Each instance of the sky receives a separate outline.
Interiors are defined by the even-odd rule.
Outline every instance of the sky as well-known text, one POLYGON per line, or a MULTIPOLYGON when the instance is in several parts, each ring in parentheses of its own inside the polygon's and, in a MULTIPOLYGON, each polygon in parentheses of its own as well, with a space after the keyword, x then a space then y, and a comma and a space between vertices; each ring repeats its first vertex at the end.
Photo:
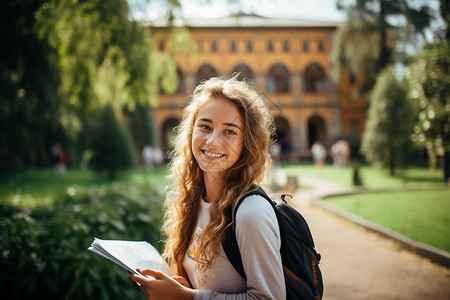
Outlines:
MULTIPOLYGON (((300 19, 324 21, 342 21, 344 18, 344 13, 337 10, 336 5, 336 0, 241 0, 239 4, 231 4, 226 0, 179 0, 182 4, 182 15, 187 18, 201 17, 204 18, 215 18, 228 16, 233 13, 241 12, 251 14, 255 14, 267 17, 295 19, 300 19)), ((156 19, 163 17, 165 13, 164 7, 160 1, 151 1, 149 10, 148 8, 145 18, 156 19)), ((145 16, 139 16, 133 13, 135 17, 140 18, 145 16)), ((133 0, 128 1, 133 2, 133 0)))
POLYGON ((199 15, 203 15, 207 17, 215 17, 228 16, 230 7, 235 12, 240 10, 245 13, 252 13, 263 16, 270 17, 290 18, 295 19, 304 19, 326 21, 342 21, 344 16, 344 12, 339 12, 336 7, 336 0, 242 0, 239 5, 228 5, 226 0, 212 0, 210 4, 198 5, 199 0, 181 0, 183 7, 184 16, 190 16, 194 17, 199 15))
MULTIPOLYGON (((233 0, 180 0, 182 7, 178 13, 186 18, 214 18, 225 17, 235 13, 241 12, 249 14, 255 14, 266 17, 292 19, 339 22, 345 20, 345 12, 336 10, 336 0, 234 0, 237 4, 230 4, 233 0)), ((146 20, 153 20, 163 18, 166 14, 167 7, 166 6, 167 0, 151 0, 149 5, 145 8, 141 5, 137 5, 138 9, 132 9, 132 14, 135 19, 146 20)), ((425 3, 431 6, 438 16, 439 0, 410 0, 409 4, 422 6, 425 3)), ((442 19, 439 18, 433 22, 432 28, 443 27, 442 19)), ((144 3, 149 1, 135 0, 128 0, 130 4, 137 3, 144 3)), ((432 39, 431 32, 427 32, 428 40, 432 39)), ((344 0, 343 2, 348 4, 355 0, 344 0)))

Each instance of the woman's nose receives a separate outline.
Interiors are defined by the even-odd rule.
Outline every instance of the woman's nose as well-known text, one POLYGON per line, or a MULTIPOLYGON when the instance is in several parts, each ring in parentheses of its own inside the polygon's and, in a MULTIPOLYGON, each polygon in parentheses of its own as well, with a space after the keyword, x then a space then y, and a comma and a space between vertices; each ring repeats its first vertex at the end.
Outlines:
POLYGON ((219 144, 220 140, 219 134, 215 131, 212 131, 208 137, 206 143, 209 145, 215 145, 219 144))

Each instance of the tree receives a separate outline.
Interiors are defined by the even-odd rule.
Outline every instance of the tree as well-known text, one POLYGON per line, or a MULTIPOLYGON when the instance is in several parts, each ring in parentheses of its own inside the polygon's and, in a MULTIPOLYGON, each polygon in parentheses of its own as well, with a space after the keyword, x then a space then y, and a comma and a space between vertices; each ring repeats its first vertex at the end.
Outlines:
POLYGON ((46 42, 41 40, 37 35, 35 14, 46 1, 7 1, 2 4, 2 11, 0 21, 0 30, 3 41, 0 51, 0 173, 10 168, 25 166, 43 166, 48 163, 52 144, 49 135, 54 138, 53 143, 57 141, 64 145, 66 141, 66 137, 62 129, 59 108, 62 104, 62 99, 58 97, 57 88, 60 83, 59 72, 49 58, 53 50, 46 42))
MULTIPOLYGON (((151 46, 151 30, 131 18, 128 0, 85 0, 81 1, 63 0, 7 0, 2 7, 2 17, 0 21, 0 31, 5 44, 0 49, 0 144, 0 173, 8 167, 44 166, 49 164, 51 145, 59 142, 69 153, 70 162, 77 161, 88 147, 90 127, 98 111, 111 101, 116 112, 125 106, 133 110, 136 104, 154 106, 157 102, 156 97, 161 77, 176 78, 176 70, 170 62, 161 67, 159 56, 151 46)), ((167 8, 179 5, 177 0, 166 0, 167 8)), ((134 4, 148 0, 132 0, 134 4)), ((171 81, 172 86, 177 82, 171 81)))
POLYGON ((408 156, 413 148, 413 144, 410 138, 414 125, 414 111, 407 97, 408 93, 406 82, 397 80, 395 76, 393 67, 392 66, 385 69, 379 76, 370 97, 370 105, 365 130, 362 141, 361 150, 369 162, 374 165, 389 168, 390 176, 395 175, 396 169, 406 166, 407 162, 408 156))
POLYGON ((347 21, 339 27, 335 36, 332 54, 333 68, 331 75, 334 80, 339 82, 344 70, 347 70, 357 78, 353 97, 366 97, 374 86, 377 76, 387 65, 403 61, 405 47, 419 35, 424 35, 424 31, 428 28, 432 19, 431 9, 426 5, 416 8, 409 4, 408 0, 356 0, 346 7, 343 0, 338 0, 337 5, 339 9, 347 11, 347 21), (397 19, 397 23, 390 21, 397 19))
POLYGON ((137 103, 150 103, 155 98, 151 98, 150 90, 153 83, 150 77, 152 67, 150 63, 151 49, 151 39, 147 30, 137 22, 129 19, 129 9, 127 0, 113 0, 109 1, 93 0, 82 1, 62 0, 57 0, 41 7, 37 14, 37 21, 40 35, 42 39, 47 41, 55 50, 54 63, 60 71, 61 83, 58 87, 59 94, 64 100, 63 112, 67 121, 63 123, 66 130, 72 133, 78 142, 77 152, 81 153, 88 148, 90 124, 96 118, 96 111, 111 103, 117 113, 125 105, 132 107, 137 103))
POLYGON ((127 111, 127 115, 129 116, 129 126, 133 135, 133 138, 137 149, 142 150, 145 145, 154 145, 154 139, 153 128, 151 120, 150 109, 148 105, 145 106, 137 105, 134 111, 127 111))
POLYGON ((134 165, 134 151, 131 140, 125 129, 118 121, 111 104, 109 104, 104 108, 92 138, 92 156, 89 164, 91 168, 98 172, 106 171, 109 179, 114 179, 118 170, 128 169, 134 165))
POLYGON ((411 63, 407 72, 410 84, 410 89, 411 97, 418 109, 418 120, 412 136, 414 142, 420 146, 426 148, 430 159, 430 163, 433 168, 436 166, 438 155, 444 159, 442 166, 444 174, 444 179, 447 183, 449 177, 449 173, 450 133, 450 64, 449 59, 450 56, 450 45, 449 40, 443 39, 424 46, 422 50, 411 58, 411 63))

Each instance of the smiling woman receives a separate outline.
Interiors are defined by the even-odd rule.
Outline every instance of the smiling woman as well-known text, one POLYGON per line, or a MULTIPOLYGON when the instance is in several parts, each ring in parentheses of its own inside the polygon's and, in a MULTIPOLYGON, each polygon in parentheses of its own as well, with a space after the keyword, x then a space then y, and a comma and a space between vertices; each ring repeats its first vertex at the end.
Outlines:
POLYGON ((243 121, 241 113, 236 105, 232 102, 224 98, 213 98, 202 107, 200 109, 194 127, 192 142, 192 150, 195 158, 204 173, 205 181, 216 181, 217 178, 223 178, 224 173, 237 161, 243 148, 243 143, 244 131, 240 128, 243 128, 243 121))
POLYGON ((200 84, 195 90, 190 103, 185 109, 178 129, 171 163, 172 181, 169 186, 165 205, 167 210, 163 229, 167 238, 163 254, 177 276, 169 277, 153 270, 142 270, 142 274, 152 276, 154 280, 131 274, 132 279, 141 284, 141 288, 150 299, 286 299, 286 291, 280 252, 280 231, 275 213, 269 202, 259 195, 253 195, 245 198, 234 216, 237 242, 239 247, 246 278, 240 276, 224 252, 222 244, 225 240, 225 230, 232 222, 225 214, 251 189, 252 185, 259 186, 271 163, 268 150, 271 136, 274 132, 274 124, 267 105, 261 96, 245 82, 237 80, 238 74, 227 80, 213 78, 200 84))

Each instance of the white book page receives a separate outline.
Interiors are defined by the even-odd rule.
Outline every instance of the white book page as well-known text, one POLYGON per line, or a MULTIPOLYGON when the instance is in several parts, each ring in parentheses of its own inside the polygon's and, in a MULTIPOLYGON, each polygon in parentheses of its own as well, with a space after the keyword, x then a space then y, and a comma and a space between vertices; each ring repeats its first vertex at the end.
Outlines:
POLYGON ((160 271, 172 277, 172 272, 155 247, 144 241, 133 241, 111 240, 102 240, 95 237, 94 241, 88 249, 89 250, 102 256, 114 262, 130 272, 135 274, 139 274, 136 270, 137 268, 141 269, 150 269, 160 271))

